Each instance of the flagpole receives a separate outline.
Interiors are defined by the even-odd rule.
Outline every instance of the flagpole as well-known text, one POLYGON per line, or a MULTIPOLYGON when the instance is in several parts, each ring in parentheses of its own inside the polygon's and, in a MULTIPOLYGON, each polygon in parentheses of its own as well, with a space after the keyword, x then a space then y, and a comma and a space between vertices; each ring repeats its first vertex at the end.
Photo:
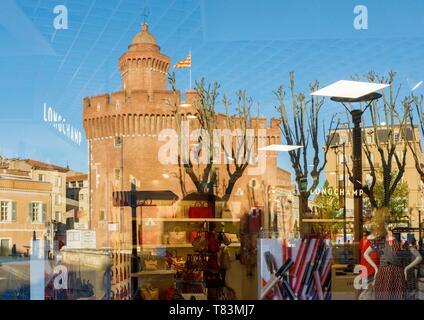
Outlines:
POLYGON ((190 91, 192 88, 192 68, 191 53, 191 48, 189 52, 190 60, 190 68, 189 72, 190 78, 190 91))

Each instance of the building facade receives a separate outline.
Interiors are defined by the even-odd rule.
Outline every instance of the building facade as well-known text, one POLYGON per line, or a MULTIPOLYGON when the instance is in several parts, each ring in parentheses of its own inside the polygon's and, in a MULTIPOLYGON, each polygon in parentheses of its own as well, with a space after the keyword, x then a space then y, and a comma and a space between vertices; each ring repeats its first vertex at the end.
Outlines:
POLYGON ((9 161, 9 168, 11 168, 29 172, 30 177, 33 181, 46 182, 50 183, 52 187, 51 194, 52 198, 51 215, 52 219, 62 223, 66 223, 66 178, 69 168, 67 168, 31 159, 14 159, 9 161))
POLYGON ((78 222, 83 223, 89 226, 89 189, 88 176, 87 174, 77 173, 71 172, 66 178, 66 212, 73 211, 76 216, 78 222))
MULTIPOLYGON (((327 154, 326 177, 331 187, 337 192, 337 190, 343 192, 343 173, 344 159, 342 145, 345 142, 345 154, 346 164, 352 171, 352 146, 351 131, 345 128, 337 130, 331 144, 331 148, 327 154)), ((424 191, 423 184, 415 166, 415 162, 411 151, 407 149, 405 171, 401 181, 407 183, 409 195, 408 198, 408 207, 405 212, 409 218, 409 225, 413 227, 418 227, 419 223, 419 211, 424 210, 424 191)), ((371 152, 371 159, 377 172, 381 169, 381 157, 374 140, 373 128, 367 127, 362 131, 371 152)), ((418 128, 414 127, 412 133, 412 128, 407 128, 406 133, 406 139, 416 148, 420 163, 424 163, 424 157, 420 142, 420 132, 418 128)), ((348 171, 345 169, 346 197, 346 209, 347 217, 353 217, 353 185, 349 180, 348 171)), ((362 156, 363 178, 362 184, 366 184, 371 178, 370 173, 371 169, 367 158, 363 150, 362 156)), ((385 126, 378 127, 380 143, 385 144, 384 139, 388 139, 385 133, 385 126)), ((399 140, 396 151, 401 160, 404 142, 399 140)), ((395 162, 392 168, 393 172, 398 171, 395 162)), ((399 133, 395 130, 395 140, 399 133)), ((370 212, 365 213, 370 215, 370 212)))
POLYGON ((12 254, 29 254, 31 245, 31 240, 34 236, 38 239, 48 239, 49 235, 46 226, 51 219, 52 193, 52 186, 50 182, 44 181, 34 181, 29 172, 10 169, 0 169, 0 230, 1 256, 8 256, 12 254))

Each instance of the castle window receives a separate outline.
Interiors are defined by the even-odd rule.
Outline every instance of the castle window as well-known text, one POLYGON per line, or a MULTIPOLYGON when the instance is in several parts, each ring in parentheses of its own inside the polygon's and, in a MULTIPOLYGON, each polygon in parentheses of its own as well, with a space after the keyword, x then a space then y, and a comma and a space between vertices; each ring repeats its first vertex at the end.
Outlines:
POLYGON ((116 168, 114 171, 115 175, 114 173, 115 186, 118 186, 121 180, 121 170, 120 168, 116 168))
POLYGON ((117 136, 116 138, 115 136, 114 142, 114 146, 117 147, 121 147, 122 145, 122 138, 121 136, 117 136))
POLYGON ((100 103, 98 103, 96 107, 97 111, 100 111, 101 107, 100 103))
POLYGON ((116 106, 115 106, 117 110, 121 107, 121 104, 119 100, 116 101, 116 106))

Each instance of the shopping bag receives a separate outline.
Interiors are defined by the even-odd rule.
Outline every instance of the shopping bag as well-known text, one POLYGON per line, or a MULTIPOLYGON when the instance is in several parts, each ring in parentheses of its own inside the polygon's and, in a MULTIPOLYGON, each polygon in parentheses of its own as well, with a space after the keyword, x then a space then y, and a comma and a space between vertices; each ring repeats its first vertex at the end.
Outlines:
POLYGON ((212 207, 210 207, 201 202, 196 202, 194 206, 189 208, 189 218, 214 218, 212 207))

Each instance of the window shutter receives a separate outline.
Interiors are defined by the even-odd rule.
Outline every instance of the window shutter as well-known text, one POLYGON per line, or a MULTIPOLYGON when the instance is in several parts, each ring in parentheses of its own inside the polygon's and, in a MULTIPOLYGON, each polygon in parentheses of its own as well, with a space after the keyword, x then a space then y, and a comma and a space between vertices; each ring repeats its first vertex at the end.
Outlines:
POLYGON ((29 202, 28 207, 28 223, 32 223, 33 222, 32 219, 32 202, 29 202))
POLYGON ((12 201, 12 217, 11 221, 14 222, 18 221, 17 220, 16 213, 16 201, 12 201))
POLYGON ((46 221, 47 208, 47 204, 45 203, 43 203, 42 206, 42 223, 45 223, 46 221))

